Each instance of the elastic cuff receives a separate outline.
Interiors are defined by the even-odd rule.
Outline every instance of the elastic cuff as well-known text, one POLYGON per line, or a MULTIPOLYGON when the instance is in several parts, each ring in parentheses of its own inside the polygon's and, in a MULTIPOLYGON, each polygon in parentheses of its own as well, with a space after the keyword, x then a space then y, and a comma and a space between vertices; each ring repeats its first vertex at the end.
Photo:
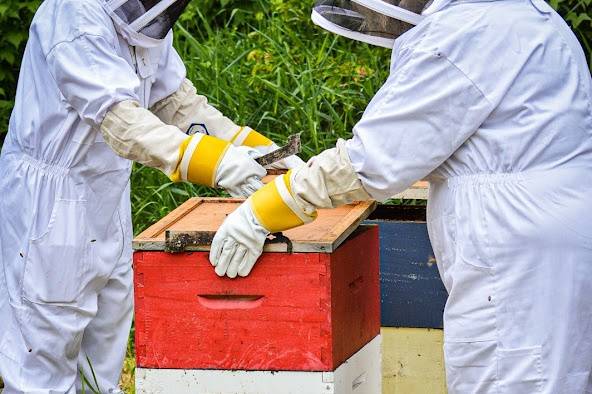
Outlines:
POLYGON ((277 177, 250 197, 253 211, 257 219, 264 228, 271 233, 287 230, 291 228, 298 227, 315 219, 317 215, 316 211, 309 215, 301 210, 292 195, 290 181, 290 171, 288 173, 277 177))
POLYGON ((238 146, 246 146, 254 148, 260 146, 269 146, 273 144, 273 141, 247 126, 243 126, 238 130, 230 141, 233 145, 238 146))
POLYGON ((215 187, 215 178, 218 167, 223 157, 230 145, 229 143, 214 137, 198 133, 184 140, 179 149, 180 162, 176 169, 170 177, 173 182, 185 181, 206 186, 215 187))

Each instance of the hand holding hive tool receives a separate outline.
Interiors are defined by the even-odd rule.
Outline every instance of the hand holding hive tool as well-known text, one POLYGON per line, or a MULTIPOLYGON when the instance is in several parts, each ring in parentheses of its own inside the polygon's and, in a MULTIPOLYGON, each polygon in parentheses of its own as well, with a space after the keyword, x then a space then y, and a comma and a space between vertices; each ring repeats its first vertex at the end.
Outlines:
POLYGON ((266 167, 272 164, 294 155, 298 154, 301 150, 300 133, 298 133, 290 136, 286 145, 282 147, 260 157, 256 159, 257 163, 264 167, 266 167))

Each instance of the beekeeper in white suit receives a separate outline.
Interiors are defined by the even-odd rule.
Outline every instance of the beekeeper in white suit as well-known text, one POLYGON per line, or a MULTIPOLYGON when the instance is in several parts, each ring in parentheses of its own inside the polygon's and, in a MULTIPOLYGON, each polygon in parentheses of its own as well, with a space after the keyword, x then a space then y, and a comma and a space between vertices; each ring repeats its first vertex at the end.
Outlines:
MULTIPOLYGON (((185 77, 185 67, 172 46, 171 28, 189 1, 161 0, 45 0, 34 18, 22 64, 14 110, 0 160, 0 373, 5 383, 4 393, 72 393, 80 386, 79 369, 94 383, 86 357, 90 360, 101 392, 116 392, 132 317, 131 227, 129 184, 131 160, 160 169, 175 181, 186 181, 225 188, 234 196, 248 196, 262 185, 260 179, 267 172, 253 160, 253 150, 232 145, 246 145, 264 153, 277 147, 270 140, 247 127, 239 127, 208 104, 185 77)), ((299 159, 291 158, 283 167, 299 164, 299 159)))
POLYGON ((430 181, 428 216, 429 232, 442 278, 449 294, 444 314, 445 361, 449 393, 592 393, 592 145, 592 87, 590 73, 579 43, 563 20, 542 0, 446 0, 434 2, 419 15, 383 0, 326 1, 315 4, 312 21, 331 31, 356 39, 393 48, 390 75, 368 106, 349 140, 343 141, 259 190, 227 218, 214 240, 210 258, 218 274, 232 276, 248 274, 260 253, 266 235, 314 220, 315 210, 366 199, 385 200, 423 177, 430 181), (397 19, 417 25, 393 41, 403 27, 397 19))

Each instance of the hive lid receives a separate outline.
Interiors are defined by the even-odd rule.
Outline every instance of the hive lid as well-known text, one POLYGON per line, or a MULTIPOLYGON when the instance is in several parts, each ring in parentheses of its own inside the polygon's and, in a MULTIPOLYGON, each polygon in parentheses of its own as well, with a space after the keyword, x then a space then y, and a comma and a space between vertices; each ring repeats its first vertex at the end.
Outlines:
MULTIPOLYGON (((288 240, 277 239, 272 243, 266 243, 264 251, 271 252, 332 252, 342 243, 375 208, 376 202, 358 202, 333 209, 320 209, 316 220, 303 226, 282 233, 288 240)), ((134 250, 155 251, 171 250, 164 246, 171 246, 166 240, 166 233, 169 232, 169 239, 175 235, 191 235, 197 232, 213 232, 217 230, 227 215, 237 208, 245 200, 221 198, 196 198, 190 199, 136 237, 133 242, 134 250)), ((182 250, 191 251, 209 251, 210 244, 201 245, 189 243, 183 245, 182 250)))

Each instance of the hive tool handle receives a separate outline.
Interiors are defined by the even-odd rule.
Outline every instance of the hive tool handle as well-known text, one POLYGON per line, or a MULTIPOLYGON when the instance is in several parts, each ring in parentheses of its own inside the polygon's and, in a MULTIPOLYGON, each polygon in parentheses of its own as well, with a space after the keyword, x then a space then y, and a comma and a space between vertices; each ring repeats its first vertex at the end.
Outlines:
POLYGON ((256 159, 255 159, 261 166, 265 167, 293 155, 300 153, 301 149, 300 133, 292 135, 288 137, 288 142, 282 147, 275 150, 256 159))

